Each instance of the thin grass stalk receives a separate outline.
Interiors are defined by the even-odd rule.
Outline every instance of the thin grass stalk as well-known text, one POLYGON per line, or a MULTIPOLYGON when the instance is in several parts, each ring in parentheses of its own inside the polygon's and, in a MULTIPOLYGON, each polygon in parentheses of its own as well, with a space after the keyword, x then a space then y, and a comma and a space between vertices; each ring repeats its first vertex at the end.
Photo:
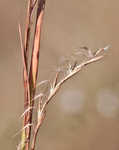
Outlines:
MULTIPOLYGON (((29 47, 30 39, 31 23, 31 16, 32 0, 29 0, 28 2, 27 15, 26 20, 25 35, 24 50, 25 61, 26 65, 27 77, 26 76, 25 71, 23 71, 24 75, 23 74, 24 86, 24 110, 29 107, 30 103, 30 93, 29 80, 28 73, 29 73, 28 66, 28 55, 29 47), (28 83, 28 87, 27 85, 28 83)), ((23 144, 21 149, 26 150, 30 149, 29 148, 30 143, 29 136, 29 131, 27 127, 24 131, 23 129, 22 136, 22 138, 23 144)), ((29 112, 24 115, 23 125, 26 126, 29 122, 29 112)))
POLYGON ((46 115, 46 108, 49 103, 59 90, 61 87, 63 83, 72 77, 79 72, 86 66, 91 63, 95 62, 103 58, 103 54, 99 56, 99 54, 107 49, 99 49, 95 54, 91 53, 88 60, 78 65, 76 64, 70 68, 70 73, 61 80, 60 81, 58 80, 60 72, 57 72, 55 77, 53 83, 50 83, 51 87, 49 96, 45 99, 44 105, 40 105, 42 101, 40 98, 39 103, 40 107, 37 108, 38 117, 36 122, 34 128, 33 132, 31 132, 33 122, 32 121, 34 102, 35 92, 37 87, 36 86, 38 72, 39 60, 39 56, 40 46, 41 36, 42 24, 44 12, 45 4, 45 0, 29 0, 28 3, 27 15, 26 22, 25 35, 25 39, 24 44, 23 44, 21 32, 21 28, 19 25, 19 30, 21 45, 22 54, 23 62, 23 71, 24 91, 24 113, 23 126, 20 150, 35 150, 36 141, 38 132, 41 126, 42 125, 46 115), (31 18, 33 10, 33 9, 37 3, 37 9, 36 22, 34 30, 34 37, 32 49, 31 59, 29 59, 29 46, 31 35, 30 33, 31 29, 31 18), (32 135, 33 137, 32 141, 31 139, 32 135), (29 65, 29 60, 31 60, 29 65))
MULTIPOLYGON (((29 44, 30 38, 31 22, 31 12, 32 0, 29 0, 28 3, 27 13, 26 20, 25 35, 24 47, 22 48, 23 50, 23 54, 24 52, 23 56, 24 60, 23 59, 24 66, 23 73, 24 89, 24 110, 29 107, 30 95, 29 82, 28 71, 29 73, 28 68, 28 58, 29 44)), ((21 143, 21 149, 23 150, 27 150, 29 149, 29 145, 28 136, 29 138, 28 132, 26 127, 22 132, 21 143)), ((28 114, 27 112, 24 116, 23 123, 23 127, 25 127, 27 125, 28 121, 28 114)))
POLYGON ((49 103, 59 90, 61 88, 62 84, 64 84, 67 80, 71 78, 76 74, 78 73, 86 66, 97 61, 98 61, 103 58, 103 55, 99 56, 98 56, 91 59, 81 64, 77 67, 68 75, 64 78, 58 83, 56 85, 52 90, 52 91, 48 97, 41 110, 41 114, 42 113, 47 110, 46 109, 46 108, 49 103))
MULTIPOLYGON (((21 28, 19 24, 19 30, 21 45, 22 54, 23 62, 23 71, 24 75, 23 73, 24 77, 23 75, 24 85, 24 101, 25 105, 24 103, 24 108, 26 108, 26 103, 28 99, 30 99, 29 83, 27 70, 26 63, 25 58, 26 60, 25 53, 23 45, 22 37, 21 32, 21 28)), ((23 122, 23 126, 24 130, 22 130, 21 143, 21 147, 20 145, 21 149, 25 149, 25 144, 26 146, 25 142, 26 144, 26 128, 24 128, 27 124, 27 112, 24 116, 23 122)))
MULTIPOLYGON (((76 74, 80 72, 84 67, 90 64, 100 60, 104 57, 102 56, 104 55, 96 56, 103 51, 105 50, 103 49, 102 49, 98 51, 93 57, 73 68, 72 69, 70 73, 60 81, 58 83, 58 79, 59 77, 60 71, 57 72, 54 79, 53 83, 51 83, 52 87, 50 90, 51 90, 49 95, 47 99, 46 99, 44 104, 42 105, 43 106, 37 109, 38 113, 38 116, 37 123, 34 130, 33 138, 31 148, 31 150, 35 150, 36 141, 39 129, 40 129, 41 125, 42 125, 46 115, 46 107, 47 107, 49 103, 56 94, 60 89, 62 87, 62 83, 63 85, 67 80, 71 78, 76 74)), ((42 96, 40 95, 39 103, 41 102, 41 98, 42 96)))
MULTIPOLYGON (((43 0, 38 0, 37 14, 36 21, 34 37, 33 47, 31 59, 30 70, 29 72, 28 67, 28 54, 30 37, 31 23, 31 15, 33 8, 35 5, 37 1, 36 0, 34 1, 29 0, 28 4, 27 19, 25 34, 25 42, 24 47, 22 46, 23 55, 24 71, 24 76, 23 74, 24 82, 24 88, 25 92, 24 97, 25 97, 24 106, 25 109, 30 107, 33 108, 34 102, 33 104, 33 99, 35 94, 36 84, 38 71, 39 57, 40 44, 41 34, 41 30, 43 15, 44 11, 45 1, 43 0)), ((22 142, 21 149, 24 150, 29 150, 30 148, 31 131, 32 117, 33 110, 31 108, 24 116, 24 122, 23 127, 27 126, 27 128, 26 128, 22 131, 22 135, 21 144, 22 142), (26 125, 30 125, 28 126, 26 125)))
MULTIPOLYGON (((24 67, 23 68, 23 72, 24 90, 24 111, 25 109, 30 107, 33 106, 31 99, 33 99, 33 95, 35 94, 35 86, 37 78, 38 68, 39 56, 40 40, 41 28, 43 12, 42 11, 44 8, 44 1, 40 0, 38 1, 38 5, 36 22, 34 40, 32 54, 31 61, 31 65, 28 64, 29 56, 28 57, 30 39, 31 23, 31 17, 33 9, 34 8, 37 1, 38 0, 29 0, 28 3, 27 14, 26 21, 25 36, 25 40, 23 45, 21 31, 20 25, 19 28, 20 37, 22 53, 24 67), (29 65, 30 67, 30 72, 29 69, 29 65), (34 69, 35 67, 35 71, 34 69)), ((23 121, 23 126, 24 130, 22 131, 21 144, 21 150, 29 150, 30 146, 31 131, 32 117, 32 110, 31 110, 26 113, 25 113, 23 121), (25 129, 24 127, 28 126, 25 129)))
POLYGON ((42 23, 44 11, 45 4, 45 0, 38 0, 38 4, 37 13, 36 22, 35 29, 34 42, 33 46, 32 55, 30 69, 29 81, 31 86, 31 88, 35 89, 36 87, 37 76, 38 72, 39 56, 40 45, 41 33, 42 23))
MULTIPOLYGON (((35 95, 36 85, 38 71, 39 59, 40 43, 41 37, 41 33, 42 23, 44 12, 45 4, 45 0, 38 0, 37 14, 36 21, 35 29, 34 42, 33 46, 32 55, 30 69, 29 79, 30 87, 30 93, 31 91, 30 100, 30 105, 33 109, 34 103, 34 101, 33 100, 35 95)), ((32 108, 30 112, 30 116, 29 120, 30 119, 29 123, 32 123, 32 118, 33 110, 32 108)), ((29 127, 29 132, 31 132, 31 127, 29 127)))

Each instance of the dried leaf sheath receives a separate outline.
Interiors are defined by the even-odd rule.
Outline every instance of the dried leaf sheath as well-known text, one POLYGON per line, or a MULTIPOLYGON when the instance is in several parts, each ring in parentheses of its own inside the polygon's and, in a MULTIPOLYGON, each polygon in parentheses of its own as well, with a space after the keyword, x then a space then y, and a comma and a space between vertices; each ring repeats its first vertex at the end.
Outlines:
MULTIPOLYGON (((26 22, 25 34, 25 38, 24 47, 22 48, 23 50, 23 59, 24 57, 23 61, 24 65, 23 73, 24 89, 24 110, 29 107, 30 97, 29 79, 28 74, 29 70, 28 69, 28 54, 29 48, 30 34, 31 26, 30 28, 31 20, 31 12, 32 0, 29 0, 28 3, 27 13, 26 22)), ((22 132, 21 143, 21 149, 24 150, 28 150, 29 148, 29 141, 27 140, 29 137, 29 133, 26 127, 22 132)), ((28 123, 29 118, 28 117, 29 112, 28 112, 24 115, 23 126, 24 128, 28 123)))
MULTIPOLYGON (((28 73, 26 63, 26 56, 25 58, 26 55, 23 45, 21 32, 21 28, 19 24, 19 32, 21 44, 22 55, 23 61, 23 73, 24 87, 24 107, 25 109, 28 104, 28 100, 30 100, 30 96, 29 85, 28 73)), ((24 149, 25 147, 25 143, 27 138, 26 137, 27 133, 26 132, 26 128, 22 131, 21 144, 21 149, 24 149)), ((27 114, 25 114, 24 116, 23 125, 23 129, 27 124, 27 114)), ((26 149, 27 150, 28 148, 28 144, 26 149)))
MULTIPOLYGON (((39 54, 40 43, 41 27, 43 15, 43 13, 45 2, 44 0, 39 0, 38 3, 37 15, 36 22, 34 37, 33 47, 31 61, 30 66, 28 63, 29 58, 28 54, 29 50, 30 34, 31 26, 31 19, 32 11, 37 1, 37 0, 34 1, 30 0, 28 2, 27 16, 26 20, 25 37, 24 47, 22 42, 21 41, 21 45, 23 60, 24 67, 23 72, 24 90, 24 110, 33 106, 33 102, 32 100, 34 96, 35 92, 36 83, 38 70, 39 54), (29 65, 30 67, 30 72, 29 69, 29 65)), ((29 150, 30 146, 31 130, 31 126, 29 126, 22 131, 21 146, 20 145, 21 150, 29 150)), ((23 127, 27 125, 28 124, 32 124, 32 109, 31 109, 25 113, 23 123, 23 127)), ((22 41, 20 28, 19 27, 20 36, 20 40, 22 41)))
MULTIPOLYGON (((33 99, 35 95, 36 85, 38 71, 39 59, 40 42, 41 36, 41 32, 42 22, 44 11, 45 0, 39 0, 38 3, 37 13, 36 24, 35 29, 34 42, 33 46, 32 55, 30 69, 29 79, 30 87, 30 105, 33 109, 34 103, 33 99)), ((29 122, 31 125, 32 121, 32 114, 33 110, 31 110, 29 116, 29 122)), ((31 128, 30 126, 29 129, 29 135, 30 137, 31 128)))
POLYGON ((32 53, 31 63, 30 70, 30 77, 29 79, 32 84, 33 87, 31 88, 35 88, 36 87, 36 83, 38 71, 39 55, 40 44, 41 34, 42 21, 44 12, 45 0, 39 0, 38 3, 37 14, 36 23, 35 30, 34 43, 32 53))
POLYGON ((28 3, 27 13, 26 22, 25 35, 24 50, 25 48, 26 57, 27 63, 28 61, 28 53, 29 47, 30 37, 31 25, 30 27, 31 23, 31 19, 32 9, 31 11, 32 7, 32 0, 29 0, 28 3))

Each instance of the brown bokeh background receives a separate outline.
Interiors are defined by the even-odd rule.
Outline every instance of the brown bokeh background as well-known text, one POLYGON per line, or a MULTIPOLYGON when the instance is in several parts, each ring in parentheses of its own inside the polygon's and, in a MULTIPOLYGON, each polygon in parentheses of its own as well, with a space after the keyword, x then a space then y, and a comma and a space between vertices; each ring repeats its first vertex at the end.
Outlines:
MULTIPOLYGON (((108 46, 106 45, 111 45, 111 46, 104 59, 96 63, 89 66, 65 84, 49 106, 46 120, 40 131, 40 148, 44 150, 80 150, 119 150, 119 96, 118 92, 119 86, 119 71, 118 67, 119 63, 118 53, 119 47, 119 1, 115 0, 54 0, 50 1, 47 0, 43 27, 40 58, 40 69, 39 80, 43 80, 51 78, 58 63, 61 58, 70 54, 81 46, 84 45, 93 49, 108 46)), ((21 22, 22 26, 24 25, 26 1, 14 0, 10 1, 6 0, 0 2, 0 86, 0 143, 1 149, 8 150, 15 150, 20 140, 20 135, 14 138, 13 136, 21 127, 21 121, 19 117, 23 111, 23 97, 22 74, 22 62, 18 30, 18 22, 21 22)))

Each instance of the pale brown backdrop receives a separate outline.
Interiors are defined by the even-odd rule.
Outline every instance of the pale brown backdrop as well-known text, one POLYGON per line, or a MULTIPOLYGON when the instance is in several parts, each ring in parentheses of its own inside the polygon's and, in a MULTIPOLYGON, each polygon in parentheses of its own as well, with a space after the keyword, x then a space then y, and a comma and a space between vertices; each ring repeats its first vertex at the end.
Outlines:
MULTIPOLYGON (((119 150, 119 72, 119 55, 119 0, 47 0, 43 26, 42 39, 40 58, 40 69, 39 80, 43 80, 52 77, 54 69, 62 57, 70 54, 81 46, 84 45, 93 49, 103 47, 107 45, 111 45, 106 57, 101 61, 91 65, 86 68, 79 74, 65 84, 48 108, 47 118, 40 132, 41 139, 40 140, 40 150, 115 150, 119 150)), ((23 111, 23 98, 22 75, 22 63, 19 38, 18 33, 18 22, 24 25, 26 1, 20 0, 14 0, 10 1, 6 0, 1 0, 0 3, 0 86, 0 149, 7 150, 15 150, 16 146, 20 139, 20 135, 14 138, 13 136, 21 127, 21 120, 18 118, 23 111)))

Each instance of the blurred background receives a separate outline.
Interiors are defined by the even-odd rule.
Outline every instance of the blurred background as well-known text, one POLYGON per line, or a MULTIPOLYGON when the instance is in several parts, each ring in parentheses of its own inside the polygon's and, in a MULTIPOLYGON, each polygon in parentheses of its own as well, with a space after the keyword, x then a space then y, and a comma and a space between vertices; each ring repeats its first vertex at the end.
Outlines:
MULTIPOLYGON (((119 51, 119 1, 115 0, 53 0, 51 1, 47 0, 43 28, 41 45, 39 73, 38 79, 39 81, 52 78, 54 71, 61 59, 68 55, 69 56, 74 50, 78 50, 80 46, 86 46, 94 50, 111 44, 111 46, 104 59, 100 61, 90 65, 77 75, 70 80, 66 82, 50 104, 47 111, 47 117, 40 131, 40 149, 43 150, 88 150, 119 150, 119 91, 118 93, 119 85, 119 57, 118 59, 119 51)), ((22 62, 19 38, 18 29, 19 21, 24 29, 27 1, 13 0, 9 2, 8 0, 1 0, 0 3, 0 86, 0 143, 1 149, 8 150, 15 150, 17 145, 20 141, 20 135, 13 138, 14 134, 21 129, 22 122, 19 118, 23 111, 23 96, 22 73, 22 62)))

